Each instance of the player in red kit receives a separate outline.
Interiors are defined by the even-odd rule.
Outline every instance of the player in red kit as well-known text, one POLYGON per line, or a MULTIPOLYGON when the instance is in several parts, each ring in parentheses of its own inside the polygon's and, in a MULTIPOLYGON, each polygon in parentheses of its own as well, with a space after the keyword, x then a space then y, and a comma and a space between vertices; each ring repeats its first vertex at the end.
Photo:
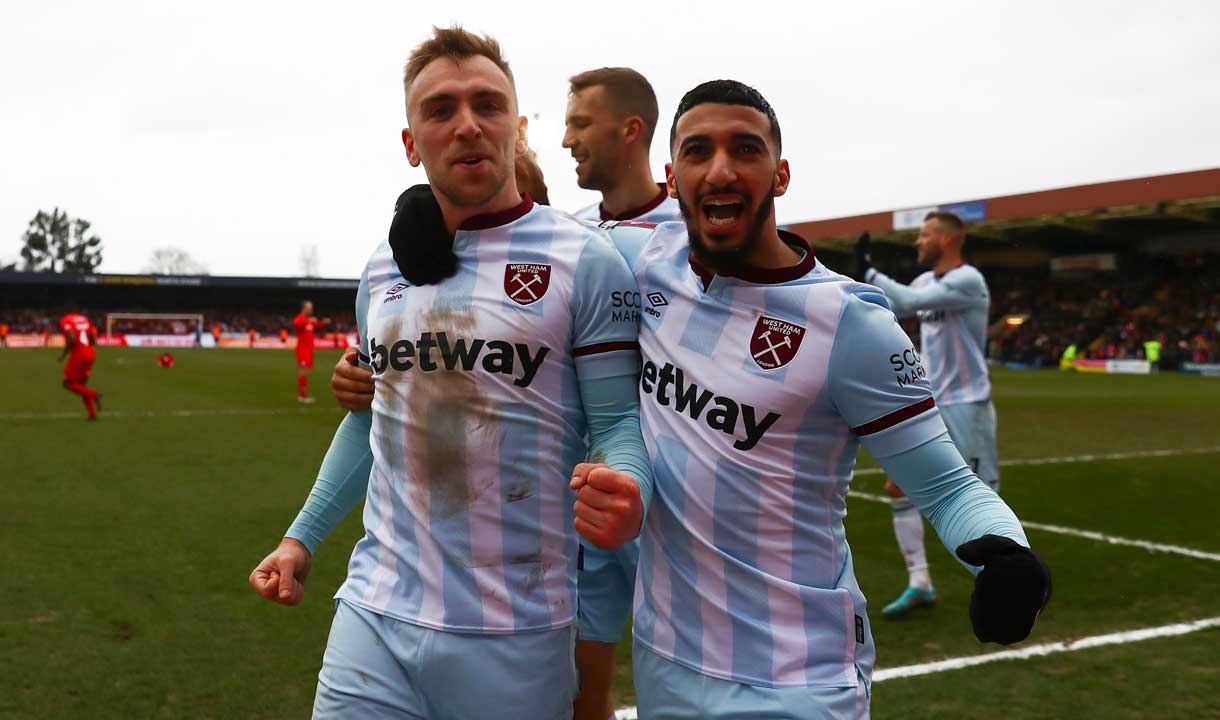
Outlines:
POLYGON ((90 420, 95 420, 101 405, 101 394, 87 386, 95 358, 96 330, 87 317, 77 313, 71 313, 60 319, 59 326, 65 338, 65 349, 59 360, 68 357, 63 376, 63 384, 64 388, 81 396, 90 420))
POLYGON ((313 306, 311 301, 307 300, 302 303, 301 312, 294 318, 293 325, 297 340, 295 349, 298 371, 297 379, 298 385, 298 402, 307 403, 314 403, 314 398, 308 396, 306 392, 308 376, 313 367, 314 331, 326 326, 330 319, 319 319, 313 316, 313 306))

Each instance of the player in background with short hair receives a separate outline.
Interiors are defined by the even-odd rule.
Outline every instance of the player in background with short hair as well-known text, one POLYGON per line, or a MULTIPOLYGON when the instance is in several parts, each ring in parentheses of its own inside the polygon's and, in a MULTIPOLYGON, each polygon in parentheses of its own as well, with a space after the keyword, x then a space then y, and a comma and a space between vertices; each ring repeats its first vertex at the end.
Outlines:
POLYGON ((293 319, 293 326, 296 337, 295 354, 297 365, 298 402, 305 403, 312 403, 316 400, 307 394, 307 388, 308 378, 313 366, 315 330, 325 327, 329 322, 328 318, 319 319, 313 315, 314 309, 311 300, 305 300, 302 304, 300 313, 293 319))
MULTIPOLYGON (((571 77, 563 143, 575 160, 578 186, 601 192, 602 200, 575 212, 576 217, 594 222, 614 220, 652 222, 681 221, 677 200, 669 196, 664 183, 654 182, 650 165, 650 146, 657 124, 659 103, 647 78, 631 68, 607 67, 583 72, 571 77)), ((639 552, 638 539, 612 552, 582 542, 582 560, 579 575, 579 630, 576 654, 581 686, 574 710, 574 720, 603 720, 614 713, 613 684, 616 648, 630 616, 639 552)))
POLYGON ((8 343, 7 341, 8 333, 9 329, 7 324, 0 322, 0 347, 7 347, 8 343))
POLYGON ((96 420, 97 414, 101 409, 101 393, 87 386, 95 359, 95 347, 97 340, 97 331, 88 318, 78 313, 70 313, 59 319, 59 327, 65 339, 65 346, 59 360, 68 359, 63 372, 63 388, 80 396, 86 409, 88 420, 96 420))
POLYGON ((596 222, 614 220, 626 221, 661 222, 680 219, 676 201, 670 197, 663 184, 653 179, 649 158, 650 146, 657 125, 658 105, 652 86, 644 76, 631 68, 605 67, 580 73, 570 78, 569 100, 565 116, 565 132, 562 143, 576 161, 577 184, 582 188, 601 192, 602 200, 573 213, 579 218, 596 222))
POLYGON ((634 287, 634 279, 604 233, 557 210, 538 205, 517 189, 513 162, 524 142, 512 74, 495 41, 456 28, 439 30, 412 53, 404 74, 408 124, 402 137, 411 165, 423 165, 431 183, 405 192, 388 239, 376 248, 361 277, 356 313, 363 361, 373 369, 372 413, 350 413, 337 433, 309 499, 279 549, 257 566, 249 580, 263 597, 291 605, 299 601, 311 554, 334 526, 366 493, 364 537, 354 549, 320 673, 314 717, 568 718, 577 687, 573 657, 578 532, 611 549, 637 535, 651 491, 651 474, 638 425, 638 318, 611 313, 611 291, 634 287), (608 465, 573 497, 564 480, 587 452, 605 456, 608 465))
MULTIPOLYGON (((901 357, 902 374, 912 373, 921 360, 951 439, 972 469, 989 488, 998 492, 1000 479, 996 441, 996 416, 985 354, 990 292, 981 272, 961 258, 965 232, 961 218, 950 212, 930 212, 926 217, 916 242, 918 263, 930 268, 906 286, 871 268, 871 239, 866 233, 857 241, 857 277, 882 289, 899 319, 916 314, 920 321, 920 351, 913 363, 901 357)), ((908 570, 908 585, 898 597, 882 609, 885 617, 901 618, 917 608, 934 605, 937 597, 930 575, 924 541, 924 524, 918 510, 892 480, 887 479, 886 492, 890 494, 894 532, 908 570)))

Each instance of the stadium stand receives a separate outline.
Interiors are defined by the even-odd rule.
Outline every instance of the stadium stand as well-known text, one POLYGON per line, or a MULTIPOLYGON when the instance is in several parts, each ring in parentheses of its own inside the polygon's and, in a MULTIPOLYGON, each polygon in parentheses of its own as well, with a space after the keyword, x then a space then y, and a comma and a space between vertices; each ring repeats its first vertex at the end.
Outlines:
MULTIPOLYGON (((292 318, 298 313, 302 299, 313 299, 318 315, 331 318, 328 333, 354 333, 353 306, 358 280, 349 279, 95 274, 91 275, 43 273, 0 272, 0 322, 8 323, 11 336, 38 335, 45 330, 56 336, 57 319, 68 312, 79 312, 89 317, 95 326, 105 332, 107 313, 190 313, 203 315, 204 333, 218 327, 221 334, 245 337, 251 328, 264 337, 278 337, 282 329, 292 330, 292 318)), ((138 332, 149 335, 194 333, 180 321, 146 319, 138 321, 138 332)), ((132 330, 119 324, 112 330, 116 333, 132 330)))
POLYGON ((1126 360, 1144 358, 1144 342, 1158 340, 1163 350, 1158 364, 1161 369, 1177 369, 1184 363, 1220 364, 1220 168, 824 220, 793 225, 790 229, 812 240, 819 258, 833 269, 851 269, 851 248, 860 232, 872 233, 875 266, 905 283, 923 271, 915 264, 914 239, 927 211, 950 210, 967 222, 966 254, 987 278, 992 292, 990 358, 994 362, 1023 366, 1057 366, 1066 347, 1075 343, 1079 358, 1126 360))

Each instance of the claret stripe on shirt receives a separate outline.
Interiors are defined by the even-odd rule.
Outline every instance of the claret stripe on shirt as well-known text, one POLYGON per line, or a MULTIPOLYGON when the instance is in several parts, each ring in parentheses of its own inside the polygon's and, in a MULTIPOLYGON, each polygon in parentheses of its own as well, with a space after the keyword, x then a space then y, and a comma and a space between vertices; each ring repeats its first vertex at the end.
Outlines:
POLYGON ((634 341, 619 341, 617 342, 608 342, 589 345, 579 348, 573 348, 572 353, 573 357, 581 357, 600 353, 623 350, 639 350, 639 343, 634 341))
POLYGON ((853 428, 853 432, 859 437, 875 434, 923 413, 933 408, 935 404, 933 397, 929 397, 924 400, 893 412, 869 423, 853 428))

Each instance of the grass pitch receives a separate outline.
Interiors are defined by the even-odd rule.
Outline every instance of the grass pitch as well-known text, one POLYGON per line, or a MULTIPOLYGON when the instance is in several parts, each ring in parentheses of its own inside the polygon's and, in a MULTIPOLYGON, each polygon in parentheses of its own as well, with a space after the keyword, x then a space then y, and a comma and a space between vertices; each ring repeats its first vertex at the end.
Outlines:
MULTIPOLYGON (((283 351, 222 350, 177 352, 178 367, 162 371, 152 350, 99 348, 93 385, 106 394, 102 420, 88 424, 78 398, 59 388, 58 351, 0 349, 0 718, 307 718, 332 612, 331 595, 343 579, 348 553, 362 531, 357 513, 344 522, 316 556, 303 605, 288 609, 260 600, 245 582, 250 569, 274 546, 306 495, 341 412, 326 396, 327 369, 338 353, 319 353, 311 389, 321 396, 316 406, 296 404, 294 357, 283 351)), ((873 687, 874 718, 1220 718, 1220 629, 1187 635, 880 682, 873 687)), ((1212 448, 1220 444, 1220 380, 1184 376, 1120 377, 997 371, 994 376, 1002 461, 1013 461, 1093 454, 1212 448)), ((1220 506, 1215 489, 1220 451, 1174 456, 1004 467, 1002 493, 1022 519, 1220 553, 1220 506)), ((1220 616, 1220 563, 1036 530, 1029 537, 1055 571, 1055 596, 1028 645, 1220 616)), ((929 532, 929 553, 941 603, 902 622, 887 622, 878 612, 906 583, 885 505, 853 498, 847 525, 861 585, 870 599, 880 669, 996 651, 973 640, 967 616, 971 580, 929 532)), ((618 702, 632 705, 628 645, 623 643, 618 702)), ((858 477, 853 488, 878 494, 881 475, 858 477)))

